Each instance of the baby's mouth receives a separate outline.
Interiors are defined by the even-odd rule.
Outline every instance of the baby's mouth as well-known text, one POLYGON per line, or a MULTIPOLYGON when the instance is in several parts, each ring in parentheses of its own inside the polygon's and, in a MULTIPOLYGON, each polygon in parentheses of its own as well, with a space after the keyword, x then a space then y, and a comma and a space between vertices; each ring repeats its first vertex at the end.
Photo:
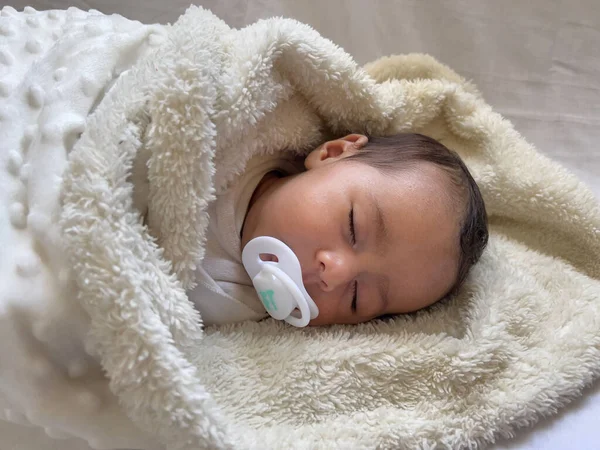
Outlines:
POLYGON ((303 269, 302 273, 302 277, 305 287, 309 287, 308 286, 319 282, 320 281, 318 276, 316 273, 309 271, 304 271, 303 269))

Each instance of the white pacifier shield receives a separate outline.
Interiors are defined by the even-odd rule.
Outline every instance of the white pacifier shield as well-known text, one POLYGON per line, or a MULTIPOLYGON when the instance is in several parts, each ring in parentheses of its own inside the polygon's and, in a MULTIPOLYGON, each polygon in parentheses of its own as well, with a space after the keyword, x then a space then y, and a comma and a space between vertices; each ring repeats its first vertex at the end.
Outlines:
POLYGON ((253 282, 255 288, 268 313, 276 319, 283 320, 297 327, 305 327, 309 321, 318 316, 318 308, 307 292, 303 284, 300 264, 296 256, 290 248, 282 242, 274 238, 266 236, 262 236, 252 239, 244 248, 242 254, 242 261, 246 270, 253 282), (260 257, 261 253, 275 255, 279 261, 263 261, 260 257))

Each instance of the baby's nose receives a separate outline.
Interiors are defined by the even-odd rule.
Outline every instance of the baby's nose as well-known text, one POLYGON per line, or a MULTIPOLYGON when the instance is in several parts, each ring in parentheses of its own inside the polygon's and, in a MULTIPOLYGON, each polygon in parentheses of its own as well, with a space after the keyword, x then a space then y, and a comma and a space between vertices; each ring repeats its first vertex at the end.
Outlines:
POLYGON ((330 292, 349 282, 351 278, 351 270, 349 262, 341 255, 331 252, 321 252, 319 256, 319 264, 320 286, 325 292, 330 292))

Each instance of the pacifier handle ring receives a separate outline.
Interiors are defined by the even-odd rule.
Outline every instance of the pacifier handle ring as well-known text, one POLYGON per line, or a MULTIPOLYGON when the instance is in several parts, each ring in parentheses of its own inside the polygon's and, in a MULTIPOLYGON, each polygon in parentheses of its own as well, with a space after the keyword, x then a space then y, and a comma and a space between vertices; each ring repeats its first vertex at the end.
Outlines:
POLYGON ((289 289, 292 288, 292 293, 295 298, 297 307, 300 311, 300 317, 293 316, 294 310, 290 315, 284 319, 287 322, 291 325, 298 327, 303 327, 307 326, 311 318, 311 315, 308 303, 301 292, 296 285, 287 274, 283 273, 283 274, 288 280, 284 281, 289 289))
POLYGON ((292 296, 294 300, 295 306, 294 310, 286 317, 283 320, 296 327, 305 327, 309 322, 311 318, 311 314, 309 306, 304 296, 299 288, 290 276, 279 267, 277 263, 268 261, 269 262, 263 262, 261 272, 265 271, 277 277, 280 282, 284 284, 287 290, 292 296), (294 314, 296 307, 300 312, 300 317, 298 317, 294 314))

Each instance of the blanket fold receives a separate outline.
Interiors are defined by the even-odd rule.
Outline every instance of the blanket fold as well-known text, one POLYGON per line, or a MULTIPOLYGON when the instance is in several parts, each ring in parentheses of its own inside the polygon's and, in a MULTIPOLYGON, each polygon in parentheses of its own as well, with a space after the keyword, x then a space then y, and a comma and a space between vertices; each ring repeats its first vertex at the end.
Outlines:
POLYGON ((592 193, 570 173, 535 150, 487 104, 474 86, 432 58, 417 54, 383 58, 360 69, 346 52, 305 25, 289 19, 268 19, 236 31, 203 8, 192 7, 172 26, 148 26, 95 12, 47 12, 3 10, 2 58, 9 60, 18 48, 38 48, 21 31, 39 22, 39 33, 56 33, 56 44, 40 47, 37 56, 0 75, 1 94, 8 98, 0 124, 2 206, 0 239, 14 251, 0 258, 0 329, 5 338, 0 346, 0 398, 14 417, 48 429, 50 434, 81 437, 97 447, 153 448, 156 437, 165 448, 478 448, 552 413, 578 395, 600 374, 600 209, 592 193), (251 156, 285 150, 304 154, 327 137, 351 132, 385 135, 415 131, 432 137, 461 154, 482 190, 490 218, 491 244, 458 296, 419 313, 360 325, 297 330, 271 320, 202 330, 202 319, 184 293, 194 285, 193 271, 203 258, 208 204, 240 175, 251 156), (42 394, 42 385, 52 382, 63 396, 42 394), (51 405, 60 405, 63 415, 51 416, 51 405))

